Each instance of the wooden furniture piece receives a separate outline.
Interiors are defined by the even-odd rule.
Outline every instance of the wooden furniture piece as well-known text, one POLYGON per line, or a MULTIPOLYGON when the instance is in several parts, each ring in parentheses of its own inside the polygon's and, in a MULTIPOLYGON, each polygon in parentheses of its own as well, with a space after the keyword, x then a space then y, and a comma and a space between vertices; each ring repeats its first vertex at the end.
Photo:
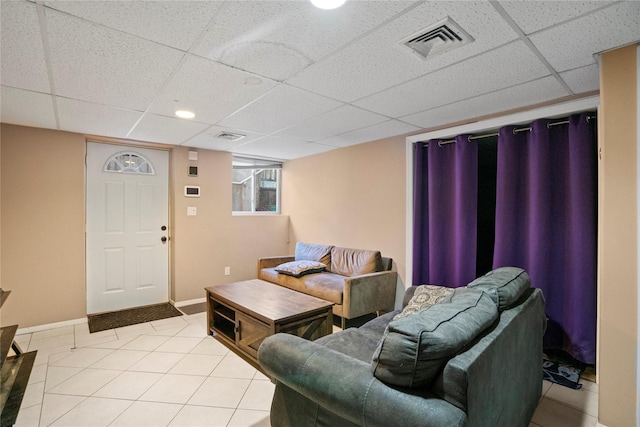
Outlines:
POLYGON ((257 349, 265 338, 276 333, 287 333, 313 340, 332 333, 333 324, 332 311, 333 303, 261 280, 255 279, 246 281, 224 284, 205 288, 207 300, 207 317, 209 333, 255 367, 261 369, 257 360, 257 349))
MULTIPOLYGON (((1 366, 0 373, 0 426, 2 427, 14 425, 21 405, 35 359, 37 351, 23 353, 19 346, 14 340, 15 334, 18 328, 17 324, 0 328, 0 362, 1 366), (9 356, 11 349, 13 354, 9 356)), ((0 308, 4 303, 11 292, 0 290, 0 308)))

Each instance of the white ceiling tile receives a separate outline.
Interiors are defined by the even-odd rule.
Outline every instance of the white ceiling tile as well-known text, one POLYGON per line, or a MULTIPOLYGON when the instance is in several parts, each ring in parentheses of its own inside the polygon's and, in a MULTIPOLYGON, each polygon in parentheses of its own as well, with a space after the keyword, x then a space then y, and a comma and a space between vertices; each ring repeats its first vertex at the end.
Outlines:
POLYGON ((161 1, 98 0, 81 2, 65 0, 0 0, 0 74, 3 122, 220 150, 240 150, 245 155, 287 158, 301 157, 335 148, 408 133, 559 98, 571 94, 591 91, 598 88, 598 67, 592 54, 640 41, 640 1, 428 1, 350 1, 335 11, 316 10, 307 0, 287 1, 161 1), (399 42, 446 18, 452 19, 476 40, 423 61, 399 42), (234 143, 215 137, 221 130, 247 134, 247 138, 234 143), (172 117, 176 107, 193 109, 197 117, 189 122, 172 117), (538 49, 532 53, 511 26, 515 21, 538 49), (554 77, 539 56, 543 55, 559 74, 554 77), (513 17, 507 23, 501 13, 513 17))
POLYGON ((205 29, 210 20, 220 8, 224 2, 211 1, 76 1, 45 1, 47 6, 81 18, 137 36, 183 50, 188 50, 201 32, 205 29))
POLYGON ((390 118, 349 105, 345 105, 336 109, 320 115, 311 118, 275 134, 275 136, 295 138, 311 142, 317 141, 326 138, 383 122, 390 118))
POLYGON ((408 80, 421 74, 414 69, 422 63, 408 51, 395 44, 392 48, 382 48, 374 42, 369 43, 370 36, 366 41, 361 41, 316 64, 312 65, 293 77, 287 80, 288 84, 346 102, 350 102, 408 80))
POLYGON ((56 129, 57 127, 53 107, 52 97, 50 95, 41 93, 6 87, 2 86, 0 94, 0 121, 4 123, 8 123, 26 126, 56 129))
POLYGON ((252 74, 203 58, 189 55, 150 108, 151 112, 172 117, 177 109, 186 109, 194 112, 199 122, 213 124, 233 113, 245 105, 274 87, 278 83, 265 78, 259 78, 252 74))
POLYGON ((560 73, 560 77, 564 80, 574 93, 582 93, 599 89, 599 65, 596 64, 591 65, 560 73))
POLYGON ((219 125, 258 133, 269 134, 340 106, 339 102, 286 85, 281 84, 265 95, 229 117, 221 121, 219 125))
POLYGON ((125 138, 128 132, 140 117, 142 113, 129 110, 125 110, 61 97, 57 97, 58 114, 61 128, 70 131, 88 134, 125 138))
POLYGON ((560 72, 595 63, 593 54, 640 40, 640 1, 624 1, 600 10, 586 16, 530 36, 531 41, 550 63, 556 71, 560 72))
POLYGON ((241 132, 236 130, 217 126, 211 126, 205 131, 184 142, 182 145, 190 147, 208 149, 222 151, 227 151, 232 148, 240 146, 265 136, 266 135, 252 133, 244 131, 241 132), (228 132, 236 134, 242 134, 246 136, 238 141, 232 141, 216 137, 222 132, 228 132))
POLYGON ((143 111, 146 108, 183 56, 182 52, 113 30, 110 30, 58 12, 47 10, 47 22, 51 47, 52 64, 57 94, 66 97, 123 108, 143 111))
POLYGON ((246 70, 271 79, 282 81, 311 64, 311 60, 302 53, 291 48, 285 45, 258 40, 245 45, 235 46, 226 51, 224 58, 218 60, 219 61, 242 70, 246 70))
POLYGON ((319 141, 318 143, 336 147, 344 147, 404 134, 420 130, 420 128, 397 120, 388 120, 388 121, 354 131, 339 135, 334 137, 319 141))
POLYGON ((194 49, 194 53, 277 80, 283 80, 322 57, 334 51, 346 43, 383 22, 413 3, 409 1, 377 2, 366 2, 350 1, 337 10, 320 10, 307 1, 240 1, 227 2, 216 17, 209 30, 198 47, 194 49))
POLYGON ((130 134, 129 138, 137 140, 154 142, 168 144, 180 144, 206 129, 209 125, 205 124, 181 119, 155 115, 153 114, 146 114, 140 122, 130 134))
POLYGON ((537 56, 530 51, 523 42, 517 41, 485 54, 447 68, 435 72, 369 97, 355 103, 360 107, 386 115, 402 116, 448 104, 467 98, 491 92, 541 77, 550 73, 537 56))
POLYGON ((287 160, 321 153, 332 150, 334 147, 324 145, 316 143, 302 142, 298 140, 283 138, 279 138, 271 136, 267 136, 258 140, 228 150, 234 153, 247 155, 258 156, 287 160))
POLYGON ((586 13, 610 4, 612 2, 599 0, 593 1, 560 1, 556 0, 534 1, 502 1, 498 1, 518 25, 525 34, 530 34, 534 32, 562 22, 577 17, 586 13))
POLYGON ((485 115, 502 112, 521 107, 558 98, 562 96, 569 95, 555 77, 549 76, 544 78, 479 96, 453 103, 440 107, 403 117, 401 119, 423 128, 428 128, 450 124, 469 119, 474 119, 485 115))
POLYGON ((328 58, 309 67, 287 81, 289 84, 347 102, 353 101, 462 60, 501 45, 517 38, 517 34, 502 19, 498 12, 487 2, 427 2, 392 21, 374 32, 328 58), (475 41, 453 50, 424 60, 413 53, 399 42, 405 38, 447 17, 450 17, 473 37, 475 41))
POLYGON ((21 1, 0 1, 0 33, 1 37, 0 46, 2 57, 0 72, 0 80, 2 85, 42 92, 50 92, 50 87, 47 72, 43 44, 35 4, 21 1))

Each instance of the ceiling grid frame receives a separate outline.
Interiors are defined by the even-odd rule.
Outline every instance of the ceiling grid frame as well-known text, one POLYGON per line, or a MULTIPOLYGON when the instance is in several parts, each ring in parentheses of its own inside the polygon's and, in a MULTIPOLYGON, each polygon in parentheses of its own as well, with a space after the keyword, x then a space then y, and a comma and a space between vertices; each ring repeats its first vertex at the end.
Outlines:
POLYGON ((640 2, 630 0, 554 2, 535 4, 508 0, 435 2, 404 0, 385 2, 349 0, 335 11, 319 11, 306 0, 257 2, 148 1, 143 3, 97 0, 89 7, 81 3, 38 0, 0 2, 2 25, 0 89, 2 122, 28 126, 41 126, 90 135, 249 154, 254 153, 284 161, 375 140, 414 133, 493 114, 598 91, 597 52, 640 42, 640 2), (476 40, 424 62, 405 50, 398 41, 449 16, 476 40), (190 121, 176 119, 170 109, 174 99, 209 108, 190 121), (516 48, 526 52, 498 65, 484 60, 516 48), (215 137, 222 132, 248 135, 237 143, 215 137), (156 67, 146 48, 170 60, 156 67), (38 32, 44 47, 23 37, 38 32), (206 69, 213 73, 198 80, 195 72, 206 69), (268 76, 286 71, 286 78, 276 80, 268 76), (116 62, 98 67, 100 57, 116 62), (300 41, 293 40, 289 28, 295 28, 300 41), (151 62, 129 66, 123 60, 151 62), (114 69, 115 64, 124 64, 130 72, 114 69), (535 72, 523 67, 518 58, 523 58, 535 72), (356 50, 379 42, 360 55, 356 50), (341 87, 358 96, 347 98, 341 87), (233 58, 215 56, 232 51, 233 58), (376 53, 369 61, 362 56, 370 52, 376 53), (446 81, 448 72, 460 79, 446 81), (88 34, 95 29, 101 34, 99 38, 88 34), (87 93, 91 81, 99 85, 87 93), (49 15, 66 17, 50 21, 49 15), (455 96, 445 96, 450 86, 455 96), (19 32, 23 22, 29 31, 19 32), (602 37, 590 34, 594 27, 602 37), (385 77, 400 70, 392 80, 385 77), (249 18, 247 26, 236 25, 249 18), (308 59, 297 61, 298 53, 308 59))

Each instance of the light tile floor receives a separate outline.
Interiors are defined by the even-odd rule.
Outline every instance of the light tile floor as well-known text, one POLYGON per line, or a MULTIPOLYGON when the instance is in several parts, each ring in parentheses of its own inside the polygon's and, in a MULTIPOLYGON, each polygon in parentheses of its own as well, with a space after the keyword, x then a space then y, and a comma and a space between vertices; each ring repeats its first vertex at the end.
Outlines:
POLYGON ((538 406, 531 420, 530 427, 593 427, 597 425, 598 409, 598 385, 592 382, 583 379, 579 382, 583 385, 581 389, 575 390, 545 381, 543 383, 542 397, 538 406))
MULTIPOLYGON (((16 336, 16 340, 24 351, 39 350, 18 418, 16 426, 228 426, 269 426, 269 412, 274 386, 269 379, 206 333, 206 312, 90 334, 86 324, 65 327, 16 336)), ((595 426, 597 421, 597 385, 583 380, 583 388, 577 391, 546 382, 543 387, 543 396, 529 427, 560 427, 595 426)))
POLYGON ((269 426, 269 412, 274 386, 269 379, 206 333, 206 312, 173 318, 91 334, 87 324, 77 325, 17 336, 16 340, 24 351, 39 350, 18 418, 15 426, 269 426))

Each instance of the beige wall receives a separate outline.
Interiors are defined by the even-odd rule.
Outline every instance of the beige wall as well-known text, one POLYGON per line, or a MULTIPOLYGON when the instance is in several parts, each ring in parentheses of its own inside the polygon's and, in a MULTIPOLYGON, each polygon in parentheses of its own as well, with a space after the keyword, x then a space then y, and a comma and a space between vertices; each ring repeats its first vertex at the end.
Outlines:
MULTIPOLYGON (((16 323, 22 328, 79 319, 86 316, 85 265, 85 162, 86 140, 83 135, 49 130, 2 124, 0 136, 1 163, 0 258, 1 287, 13 291, 2 309, 0 322, 4 325, 16 323)), ((171 216, 171 299, 178 302, 204 298, 204 286, 257 277, 257 258, 261 256, 288 254, 288 217, 279 215, 235 217, 231 215, 231 154, 199 149, 199 177, 187 177, 187 148, 175 147, 170 154, 171 216), (184 198, 185 184, 201 185, 201 198, 184 198), (198 216, 186 217, 186 206, 197 206, 198 216), (231 276, 224 276, 224 266, 231 266, 231 276)))
POLYGON ((625 48, 603 54, 601 60, 601 107, 599 117, 599 142, 602 154, 599 164, 599 331, 599 422, 608 426, 636 426, 637 378, 636 365, 638 345, 637 339, 638 309, 637 194, 637 70, 636 45, 625 48))
POLYGON ((1 287, 12 292, 2 309, 1 320, 3 325, 18 323, 22 327, 44 324, 83 317, 86 313, 84 253, 85 248, 84 231, 85 218, 84 189, 84 174, 85 140, 81 135, 8 125, 3 124, 0 129, 2 142, 1 169, 2 200, 1 229, 1 287))
POLYGON ((177 302, 205 297, 203 287, 257 277, 257 261, 258 257, 283 255, 288 253, 288 217, 283 215, 232 216, 231 153, 190 149, 198 152, 198 161, 188 161, 188 148, 176 147, 172 155, 172 193, 174 201, 172 240, 172 298, 177 302), (197 185, 201 187, 201 198, 185 198, 184 185, 197 185), (188 165, 198 165, 198 177, 189 177, 187 173, 188 165), (186 216, 187 206, 197 207, 197 216, 186 216), (223 269, 230 266, 231 276, 225 276, 223 269))
MULTIPOLYGON (((203 297, 203 286, 254 277, 256 257, 292 253, 296 240, 382 250, 383 255, 392 257, 404 286, 410 285, 405 273, 405 138, 392 138, 337 150, 284 163, 283 175, 282 216, 248 217, 231 217, 230 154, 199 149, 199 178, 187 177, 187 148, 177 147, 171 153, 172 217, 172 298, 179 302, 203 297), (185 184, 201 185, 201 199, 187 199, 182 196, 185 184), (186 206, 197 206, 198 217, 186 217, 186 206), (224 266, 231 266, 231 276, 223 276, 224 266)), ((85 316, 84 259, 84 137, 74 134, 2 124, 0 146, 1 241, 0 248, 0 274, 2 288, 14 291, 2 311, 2 324, 18 323, 25 327, 79 318, 85 316)), ((599 421, 609 427, 636 425, 636 374, 638 306, 637 233, 637 154, 636 50, 635 46, 602 55, 601 76, 600 145, 604 153, 600 162, 599 263, 599 421)))
POLYGON ((393 258, 395 268, 400 275, 399 293, 405 282, 405 168, 405 137, 396 137, 335 150, 326 153, 285 162, 283 173, 283 188, 282 209, 290 218, 290 251, 293 255, 296 241, 303 241, 308 243, 329 244, 354 248, 380 250, 384 256, 393 258))

